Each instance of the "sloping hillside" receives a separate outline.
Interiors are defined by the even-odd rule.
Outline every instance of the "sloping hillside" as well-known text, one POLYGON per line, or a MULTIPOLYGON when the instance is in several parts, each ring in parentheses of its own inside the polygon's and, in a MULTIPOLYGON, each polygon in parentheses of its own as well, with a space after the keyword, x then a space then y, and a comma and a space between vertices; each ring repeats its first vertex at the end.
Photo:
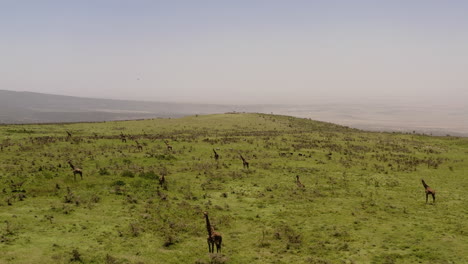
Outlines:
POLYGON ((452 137, 431 137, 414 134, 370 133, 322 122, 283 116, 259 114, 221 114, 168 119, 78 124, 0 126, 0 190, 0 246, 2 250, 0 263, 65 263, 81 261, 86 263, 467 263, 468 228, 466 200, 468 139, 452 137), (208 254, 205 212, 208 212, 210 223, 222 236, 222 252, 208 254), (421 177, 436 191, 436 200, 427 202, 421 177), (74 176, 68 161, 83 172, 74 176), (242 164, 241 155, 249 165, 242 164))

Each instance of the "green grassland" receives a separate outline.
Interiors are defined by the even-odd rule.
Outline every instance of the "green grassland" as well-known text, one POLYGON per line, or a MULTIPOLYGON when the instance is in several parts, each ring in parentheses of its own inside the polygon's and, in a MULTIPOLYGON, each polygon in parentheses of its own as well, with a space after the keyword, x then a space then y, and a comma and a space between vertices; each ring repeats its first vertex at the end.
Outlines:
POLYGON ((222 114, 169 119, 115 122, 42 125, 16 125, 0 126, 0 263, 308 263, 468 263, 467 179, 468 165, 468 138, 434 137, 415 134, 380 133, 365 132, 327 123, 284 116, 257 114, 222 114), (208 254, 204 211, 208 212, 212 223, 223 236, 222 253, 208 254), (436 203, 426 203, 421 177, 437 192, 436 203), (75 182, 68 160, 83 170, 83 180, 78 175, 75 182), (239 153, 249 161, 250 168, 243 168, 239 153), (297 174, 306 188, 300 188, 295 181, 297 174), (220 159, 214 160, 213 149, 217 149, 220 159), (159 178, 165 174, 166 184, 160 185, 159 178), (121 142, 120 133, 127 135, 127 142, 121 142), (165 144, 165 139, 174 148, 170 151, 165 144), (141 144, 142 150, 138 149, 135 139, 141 144), (68 139, 66 131, 71 131, 72 137, 68 139))

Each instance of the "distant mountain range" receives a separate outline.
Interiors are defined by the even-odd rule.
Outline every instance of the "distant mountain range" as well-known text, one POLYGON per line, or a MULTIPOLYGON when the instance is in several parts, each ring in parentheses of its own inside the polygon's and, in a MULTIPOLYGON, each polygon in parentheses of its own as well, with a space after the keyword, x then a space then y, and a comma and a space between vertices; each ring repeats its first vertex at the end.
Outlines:
POLYGON ((120 100, 87 98, 27 92, 20 92, 0 90, 0 124, 54 123, 73 122, 91 122, 173 117, 180 117, 189 115, 234 112, 256 112, 281 114, 329 122, 372 131, 386 131, 411 132, 439 135, 447 135, 468 136, 468 106, 440 105, 436 106, 425 103, 406 103, 396 99, 383 101, 368 100, 358 102, 349 100, 345 98, 311 98, 315 101, 307 105, 274 105, 270 104, 244 105, 199 104, 120 100))
POLYGON ((252 111, 260 107, 250 107, 230 105, 199 104, 155 102, 122 100, 102 99, 76 97, 29 92, 18 92, 14 91, 0 90, 0 123, 7 124, 32 123, 82 122, 88 122, 122 120, 139 119, 162 117, 179 117, 188 115, 203 114, 221 113, 233 111, 252 111))

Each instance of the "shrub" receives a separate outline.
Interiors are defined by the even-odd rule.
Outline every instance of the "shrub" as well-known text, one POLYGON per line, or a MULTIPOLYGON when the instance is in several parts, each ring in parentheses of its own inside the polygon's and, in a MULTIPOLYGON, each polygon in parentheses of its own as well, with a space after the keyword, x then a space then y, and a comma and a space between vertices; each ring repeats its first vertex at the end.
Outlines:
POLYGON ((158 179, 158 177, 154 171, 149 171, 147 172, 141 172, 139 175, 139 177, 146 179, 153 180, 158 179))
POLYGON ((168 247, 176 243, 177 243, 177 239, 174 235, 170 234, 169 234, 165 236, 165 240, 163 244, 164 247, 168 247))
POLYGON ((227 263, 229 259, 224 255, 220 254, 210 254, 211 262, 209 263, 214 264, 220 264, 227 263))
POLYGON ((129 225, 132 236, 137 237, 141 232, 141 227, 138 223, 134 222, 131 222, 133 223, 129 223, 131 224, 129 225))
POLYGON ((110 175, 109 170, 108 172, 107 168, 100 168, 98 174, 103 176, 104 175, 110 175))
POLYGON ((127 177, 132 178, 134 177, 134 173, 128 170, 126 170, 122 172, 121 175, 123 177, 127 177))
POLYGON ((127 184, 125 182, 121 180, 118 180, 116 181, 111 185, 116 186, 124 186, 127 184))
POLYGON ((71 253, 72 256, 70 260, 72 262, 78 261, 76 262, 82 262, 81 255, 77 249, 73 249, 71 253))
POLYGON ((173 160, 177 159, 172 155, 170 154, 164 155, 166 154, 158 154, 160 155, 155 155, 155 158, 158 160, 173 160))
POLYGON ((107 254, 105 259, 105 263, 108 264, 116 264, 118 263, 116 258, 111 256, 108 254, 107 254))

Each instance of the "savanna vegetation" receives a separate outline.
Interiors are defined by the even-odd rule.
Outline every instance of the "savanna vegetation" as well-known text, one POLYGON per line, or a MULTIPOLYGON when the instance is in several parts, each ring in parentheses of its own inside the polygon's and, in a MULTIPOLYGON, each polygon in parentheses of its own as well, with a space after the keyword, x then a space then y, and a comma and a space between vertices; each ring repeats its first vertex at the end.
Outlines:
POLYGON ((260 114, 222 114, 168 119, 115 122, 42 125, 0 125, 0 263, 323 263, 468 263, 468 213, 467 198, 468 138, 432 137, 418 134, 372 133, 321 122, 284 116, 260 114), (204 211, 209 214, 211 224, 222 236, 222 251, 209 254, 204 211), (422 179, 437 192, 435 204, 430 196, 427 204, 422 179))

